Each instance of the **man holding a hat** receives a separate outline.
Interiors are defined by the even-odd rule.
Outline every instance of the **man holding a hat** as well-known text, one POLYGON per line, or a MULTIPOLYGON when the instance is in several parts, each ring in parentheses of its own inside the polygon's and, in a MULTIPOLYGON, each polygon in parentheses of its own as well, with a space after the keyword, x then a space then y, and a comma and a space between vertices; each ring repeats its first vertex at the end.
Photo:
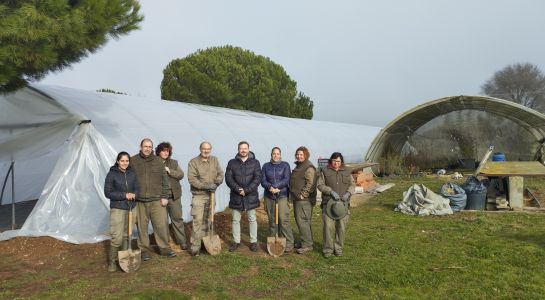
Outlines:
POLYGON ((323 256, 328 258, 333 255, 338 256, 342 256, 346 228, 349 218, 349 202, 350 196, 355 192, 355 184, 350 171, 344 165, 344 160, 342 154, 338 152, 334 152, 331 156, 327 167, 323 168, 320 172, 317 187, 322 193, 322 201, 321 205, 322 209, 323 229, 323 256))

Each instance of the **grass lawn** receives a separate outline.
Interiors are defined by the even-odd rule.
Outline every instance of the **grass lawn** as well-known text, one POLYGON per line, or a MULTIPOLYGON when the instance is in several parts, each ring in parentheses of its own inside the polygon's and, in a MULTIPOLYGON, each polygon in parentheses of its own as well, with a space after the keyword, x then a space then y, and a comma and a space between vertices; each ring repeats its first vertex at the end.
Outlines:
MULTIPOLYGON (((372 198, 368 203, 352 208, 343 257, 324 259, 321 255, 321 219, 319 209, 315 209, 314 223, 315 251, 302 255, 294 254, 277 258, 270 257, 262 250, 256 254, 245 250, 234 253, 223 252, 217 256, 202 255, 194 259, 183 253, 173 259, 155 256, 136 273, 130 274, 121 273, 107 274, 103 254, 83 258, 68 254, 62 263, 73 267, 66 270, 50 267, 38 272, 22 272, 17 266, 24 265, 24 258, 6 256, 0 263, 0 298, 75 299, 81 298, 128 299, 208 299, 212 298, 323 299, 401 298, 420 299, 545 299, 545 213, 506 213, 464 212, 442 217, 422 217, 408 216, 392 211, 404 192, 417 181, 437 191, 443 182, 436 178, 397 179, 379 180, 383 183, 394 182, 396 186, 372 198)), ((265 242, 265 225, 260 223, 260 241, 265 242)), ((529 180, 528 185, 539 189, 543 182, 529 180)), ((104 246, 93 246, 103 251, 104 246)))

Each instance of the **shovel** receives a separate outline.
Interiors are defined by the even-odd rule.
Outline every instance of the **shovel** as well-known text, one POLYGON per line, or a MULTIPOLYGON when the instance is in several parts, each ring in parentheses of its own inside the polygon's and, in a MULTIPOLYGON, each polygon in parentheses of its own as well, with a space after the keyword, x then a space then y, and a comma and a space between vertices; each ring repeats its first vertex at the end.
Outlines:
POLYGON ((128 273, 138 270, 141 264, 141 249, 136 250, 132 250, 131 240, 132 232, 132 208, 128 215, 128 250, 118 251, 118 256, 119 264, 122 270, 128 273))
POLYGON ((267 240, 267 249, 269 253, 270 254, 274 257, 278 257, 282 255, 284 253, 286 246, 286 238, 284 237, 278 237, 278 230, 279 232, 278 223, 278 202, 274 201, 276 202, 275 209, 275 223, 277 228, 275 237, 268 237, 267 240))
POLYGON ((214 226, 215 200, 215 193, 211 191, 210 196, 210 207, 209 222, 209 226, 208 235, 203 237, 203 241, 205 248, 209 254, 214 255, 221 253, 221 243, 220 239, 218 235, 214 234, 214 226))

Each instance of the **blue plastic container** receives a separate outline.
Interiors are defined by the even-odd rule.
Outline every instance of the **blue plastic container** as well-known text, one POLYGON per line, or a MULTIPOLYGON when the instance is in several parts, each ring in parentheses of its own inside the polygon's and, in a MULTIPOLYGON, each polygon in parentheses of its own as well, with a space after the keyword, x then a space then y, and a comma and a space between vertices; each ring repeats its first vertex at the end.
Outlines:
POLYGON ((503 153, 497 152, 495 153, 494 153, 492 157, 492 161, 506 161, 505 155, 503 153))

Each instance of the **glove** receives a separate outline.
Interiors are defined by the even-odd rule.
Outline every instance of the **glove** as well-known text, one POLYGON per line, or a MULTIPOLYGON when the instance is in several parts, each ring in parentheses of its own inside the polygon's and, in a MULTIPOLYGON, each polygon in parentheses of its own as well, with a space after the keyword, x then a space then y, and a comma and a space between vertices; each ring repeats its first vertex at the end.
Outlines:
POLYGON ((206 188, 207 190, 211 192, 216 190, 217 189, 217 185, 213 183, 209 184, 206 188))
POLYGON ((342 196, 342 200, 345 202, 347 202, 349 199, 351 195, 350 192, 347 192, 342 196))
POLYGON ((336 200, 340 200, 340 198, 338 194, 334 191, 331 191, 330 193, 331 197, 332 197, 336 200))

